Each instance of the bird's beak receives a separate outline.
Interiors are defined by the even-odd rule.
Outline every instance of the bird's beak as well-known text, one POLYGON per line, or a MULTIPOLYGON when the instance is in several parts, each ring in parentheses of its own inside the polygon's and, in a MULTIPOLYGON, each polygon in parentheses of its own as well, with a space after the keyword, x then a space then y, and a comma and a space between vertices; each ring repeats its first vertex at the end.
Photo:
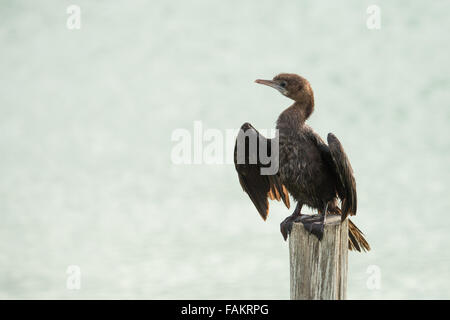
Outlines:
POLYGON ((258 79, 254 81, 256 82, 255 83, 266 85, 271 87, 277 90, 284 95, 286 94, 286 89, 280 86, 278 82, 271 80, 266 80, 258 79))

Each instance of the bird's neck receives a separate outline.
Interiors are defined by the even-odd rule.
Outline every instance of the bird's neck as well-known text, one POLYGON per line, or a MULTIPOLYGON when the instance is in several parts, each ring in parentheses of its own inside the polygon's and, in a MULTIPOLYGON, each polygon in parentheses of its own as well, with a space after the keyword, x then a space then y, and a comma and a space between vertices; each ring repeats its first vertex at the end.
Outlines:
POLYGON ((277 121, 277 128, 281 130, 284 129, 294 130, 299 129, 304 125, 306 120, 310 117, 314 109, 314 103, 311 99, 310 101, 297 101, 292 105, 282 112, 277 121))

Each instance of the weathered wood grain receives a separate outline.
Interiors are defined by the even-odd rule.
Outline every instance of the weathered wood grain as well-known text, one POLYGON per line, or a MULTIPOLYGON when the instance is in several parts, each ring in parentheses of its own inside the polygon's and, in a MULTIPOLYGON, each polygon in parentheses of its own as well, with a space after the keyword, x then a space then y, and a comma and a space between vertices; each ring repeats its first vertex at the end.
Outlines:
POLYGON ((348 219, 341 223, 340 216, 334 215, 328 215, 323 237, 320 242, 316 236, 309 233, 304 227, 302 223, 295 223, 292 229, 289 239, 290 271, 290 297, 294 300, 301 300, 305 299, 314 300, 318 299, 323 300, 339 300, 346 299, 348 260, 348 219))

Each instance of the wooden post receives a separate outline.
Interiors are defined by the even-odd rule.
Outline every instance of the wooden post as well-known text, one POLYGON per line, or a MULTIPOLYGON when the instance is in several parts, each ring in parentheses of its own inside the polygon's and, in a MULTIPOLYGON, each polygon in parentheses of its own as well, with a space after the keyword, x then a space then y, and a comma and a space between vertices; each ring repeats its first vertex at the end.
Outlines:
POLYGON ((290 269, 290 298, 294 300, 312 299, 331 300, 341 300, 346 299, 348 260, 348 219, 341 223, 339 215, 328 214, 323 236, 322 240, 319 241, 317 237, 309 233, 304 227, 302 223, 294 223, 289 239, 290 269))

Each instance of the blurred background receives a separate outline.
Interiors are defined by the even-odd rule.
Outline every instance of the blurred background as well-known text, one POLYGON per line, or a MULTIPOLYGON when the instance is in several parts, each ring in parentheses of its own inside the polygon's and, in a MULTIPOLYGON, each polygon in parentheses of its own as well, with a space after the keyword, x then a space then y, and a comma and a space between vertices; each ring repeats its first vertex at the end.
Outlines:
POLYGON ((246 194, 242 192, 233 165, 174 165, 171 160, 173 130, 183 127, 193 133, 194 120, 202 121, 204 128, 232 129, 249 120, 256 128, 273 128, 278 114, 292 102, 276 92, 253 83, 255 78, 271 78, 279 72, 295 72, 309 79, 315 92, 316 110, 308 123, 324 138, 329 131, 337 134, 352 162, 358 185, 358 215, 352 219, 364 232, 373 249, 367 254, 349 254, 348 298, 355 299, 450 299, 449 201, 450 41, 449 1, 217 1, 205 0, 183 1, 33 1, 17 0, 0 2, 0 298, 132 299, 289 299, 288 247, 279 233, 279 223, 292 212, 279 203, 272 203, 268 221, 264 223, 246 194), (68 30, 66 8, 73 3, 81 8, 81 30, 68 30), (66 270, 72 264, 81 268, 81 290, 68 290, 66 270), (374 4, 381 8, 381 29, 367 29, 367 6, 374 4), (381 288, 374 289, 367 285, 373 265, 381 271, 381 288))

